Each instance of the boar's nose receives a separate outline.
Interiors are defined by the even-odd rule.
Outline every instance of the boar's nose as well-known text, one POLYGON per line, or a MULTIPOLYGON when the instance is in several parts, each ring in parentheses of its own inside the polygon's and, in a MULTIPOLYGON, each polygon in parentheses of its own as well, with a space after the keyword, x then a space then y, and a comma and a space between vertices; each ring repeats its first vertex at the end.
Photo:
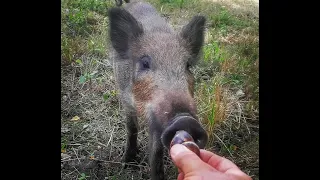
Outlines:
POLYGON ((170 143, 176 132, 180 130, 183 130, 187 132, 191 135, 194 140, 194 142, 198 145, 200 149, 203 149, 207 143, 208 139, 208 136, 206 132, 201 126, 197 120, 188 114, 183 113, 185 114, 180 114, 176 116, 171 120, 170 119, 170 124, 165 128, 161 136, 161 140, 164 146, 169 149, 170 147, 170 143))

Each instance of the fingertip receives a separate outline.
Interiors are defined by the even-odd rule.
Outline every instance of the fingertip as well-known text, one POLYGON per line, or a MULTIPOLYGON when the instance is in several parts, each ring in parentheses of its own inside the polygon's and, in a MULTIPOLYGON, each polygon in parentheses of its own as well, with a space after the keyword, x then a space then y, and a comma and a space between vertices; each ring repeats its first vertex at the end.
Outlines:
POLYGON ((184 178, 184 174, 183 173, 179 173, 177 180, 183 180, 184 178))
POLYGON ((183 153, 181 152, 186 152, 190 151, 189 149, 184 146, 180 144, 176 144, 172 146, 170 150, 170 154, 173 160, 174 159, 177 157, 177 155, 183 153))
POLYGON ((186 147, 180 144, 175 144, 170 150, 170 154, 175 165, 184 173, 186 173, 194 171, 207 167, 205 163, 193 152, 186 147))

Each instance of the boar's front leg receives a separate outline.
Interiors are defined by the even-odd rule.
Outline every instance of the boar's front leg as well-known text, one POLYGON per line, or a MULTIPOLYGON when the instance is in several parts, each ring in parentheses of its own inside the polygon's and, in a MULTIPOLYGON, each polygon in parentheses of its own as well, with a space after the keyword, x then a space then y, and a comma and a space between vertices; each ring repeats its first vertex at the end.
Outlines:
POLYGON ((132 162, 135 158, 139 150, 138 149, 137 143, 138 127, 137 118, 136 113, 131 112, 127 112, 126 115, 126 123, 127 135, 126 144, 126 148, 124 156, 124 160, 127 164, 127 162, 132 162))
POLYGON ((149 163, 151 167, 151 179, 154 180, 164 180, 164 175, 163 156, 163 147, 160 137, 161 139, 161 130, 159 129, 161 126, 154 122, 151 122, 150 130, 149 135, 149 149, 150 154, 149 159, 149 163))

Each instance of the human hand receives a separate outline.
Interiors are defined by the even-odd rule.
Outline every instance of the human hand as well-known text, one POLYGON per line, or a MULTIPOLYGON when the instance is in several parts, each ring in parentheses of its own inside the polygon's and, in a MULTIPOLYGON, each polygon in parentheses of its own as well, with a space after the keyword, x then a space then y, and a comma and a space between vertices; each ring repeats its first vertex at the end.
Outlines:
POLYGON ((200 159, 198 156, 183 145, 177 144, 172 146, 170 150, 170 154, 174 164, 178 167, 179 171, 178 180, 207 180, 211 179, 220 180, 252 180, 252 178, 247 175, 238 168, 234 163, 227 159, 217 155, 211 152, 201 149, 200 152, 200 159))

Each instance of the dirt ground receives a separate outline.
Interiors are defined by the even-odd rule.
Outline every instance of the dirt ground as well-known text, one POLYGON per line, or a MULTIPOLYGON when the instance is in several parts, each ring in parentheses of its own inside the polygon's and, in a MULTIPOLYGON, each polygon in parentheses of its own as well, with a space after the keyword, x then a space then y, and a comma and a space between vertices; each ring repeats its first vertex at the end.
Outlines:
MULTIPOLYGON (((138 155, 137 162, 126 168, 121 160, 124 151, 126 132, 123 111, 117 98, 112 67, 108 60, 108 56, 101 56, 84 53, 81 58, 83 64, 74 63, 61 65, 61 179, 65 180, 88 179, 95 179, 99 180, 108 179, 118 180, 119 179, 149 179, 148 148, 147 149, 148 135, 148 127, 144 124, 140 123, 140 128, 138 138, 138 142, 140 151, 138 155), (94 73, 95 78, 85 83, 79 83, 79 79, 82 74, 89 70, 94 73)), ((230 89, 224 93, 228 93, 228 104, 229 110, 225 121, 216 125, 213 134, 213 141, 210 147, 205 148, 235 162, 242 170, 248 174, 255 180, 259 180, 259 113, 257 109, 251 116, 247 116, 243 111, 247 99, 236 89, 230 89)), ((165 173, 168 179, 176 179, 177 175, 177 171, 170 159, 166 150, 165 152, 165 173)), ((233 1, 219 1, 238 9, 245 8, 243 1, 233 1)), ((249 8, 258 9, 258 0, 249 8)), ((185 20, 181 20, 176 27, 185 23, 185 20)), ((200 75, 195 78, 201 78, 200 75)), ((169 21, 172 21, 169 16, 169 21)))

